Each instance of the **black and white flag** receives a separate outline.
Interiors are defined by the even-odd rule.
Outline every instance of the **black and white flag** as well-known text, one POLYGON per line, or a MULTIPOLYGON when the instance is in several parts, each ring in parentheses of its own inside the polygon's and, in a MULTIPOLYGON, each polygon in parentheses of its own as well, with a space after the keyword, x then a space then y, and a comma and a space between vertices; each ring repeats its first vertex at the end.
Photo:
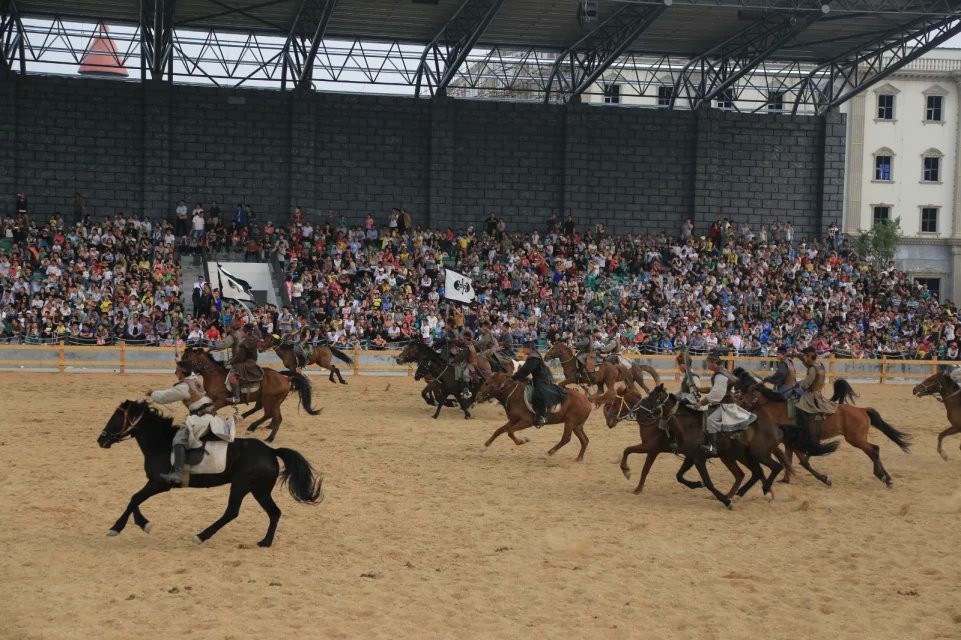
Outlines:
POLYGON ((248 282, 226 271, 218 261, 217 265, 218 275, 218 281, 220 286, 221 296, 226 299, 231 299, 241 301, 253 301, 252 288, 248 282))
POLYGON ((445 290, 445 297, 459 302, 468 303, 472 301, 477 297, 470 278, 450 269, 446 269, 445 290))

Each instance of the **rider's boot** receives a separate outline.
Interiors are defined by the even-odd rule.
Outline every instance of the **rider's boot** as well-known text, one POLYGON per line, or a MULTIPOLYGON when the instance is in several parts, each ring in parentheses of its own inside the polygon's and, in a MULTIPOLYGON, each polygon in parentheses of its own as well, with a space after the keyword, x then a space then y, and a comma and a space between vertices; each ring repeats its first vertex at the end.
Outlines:
POLYGON ((170 472, 166 474, 161 474, 160 479, 167 482, 172 485, 182 485, 182 474, 185 461, 186 447, 180 444, 173 445, 174 462, 170 472))
POLYGON ((711 432, 706 433, 706 443, 701 445, 702 450, 710 457, 713 457, 717 455, 717 433, 711 432))

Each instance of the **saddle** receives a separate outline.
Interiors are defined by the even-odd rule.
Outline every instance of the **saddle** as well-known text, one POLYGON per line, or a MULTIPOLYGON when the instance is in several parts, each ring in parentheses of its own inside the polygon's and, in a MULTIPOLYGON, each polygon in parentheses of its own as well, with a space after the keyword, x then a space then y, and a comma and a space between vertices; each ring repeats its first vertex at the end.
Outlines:
MULTIPOLYGON (((185 461, 181 482, 181 486, 188 487, 190 475, 218 474, 225 472, 228 443, 212 433, 206 435, 201 439, 203 447, 186 450, 185 461)), ((173 455, 171 451, 171 465, 173 465, 173 455)))
MULTIPOLYGON (((524 391, 524 399, 525 405, 530 412, 535 413, 533 402, 534 388, 533 384, 526 384, 524 391)), ((547 408, 547 415, 553 414, 560 411, 562 404, 559 403, 547 408)))

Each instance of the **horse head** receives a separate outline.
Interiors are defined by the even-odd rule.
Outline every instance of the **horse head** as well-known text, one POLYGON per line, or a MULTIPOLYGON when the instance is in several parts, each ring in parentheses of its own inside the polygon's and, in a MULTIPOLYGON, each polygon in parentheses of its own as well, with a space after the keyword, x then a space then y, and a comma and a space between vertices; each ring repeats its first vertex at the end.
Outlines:
POLYGON ((109 448, 114 444, 133 436, 135 430, 139 427, 142 420, 150 411, 149 405, 145 402, 126 400, 118 406, 99 435, 97 441, 100 448, 109 448))
POLYGON ((610 401, 604 405, 604 414, 606 423, 609 428, 613 428, 622 420, 633 417, 637 407, 635 405, 640 402, 641 396, 629 387, 619 385, 619 388, 615 389, 615 397, 610 401))
POLYGON ((943 388, 943 383, 945 379, 950 380, 946 371, 942 370, 931 375, 914 387, 912 391, 913 395, 919 398, 930 395, 941 393, 943 388))
POLYGON ((512 378, 506 374, 500 373, 492 373, 482 384, 476 395, 476 402, 483 402, 493 398, 502 399, 505 392, 505 390, 512 378))
POLYGON ((569 359, 572 353, 569 347, 561 341, 553 343, 544 355, 544 360, 547 361, 554 359, 558 359, 565 360, 569 359))
POLYGON ((422 342, 415 340, 411 340, 403 349, 399 355, 395 359, 397 364, 405 364, 414 362, 419 359, 420 348, 424 346, 422 342))

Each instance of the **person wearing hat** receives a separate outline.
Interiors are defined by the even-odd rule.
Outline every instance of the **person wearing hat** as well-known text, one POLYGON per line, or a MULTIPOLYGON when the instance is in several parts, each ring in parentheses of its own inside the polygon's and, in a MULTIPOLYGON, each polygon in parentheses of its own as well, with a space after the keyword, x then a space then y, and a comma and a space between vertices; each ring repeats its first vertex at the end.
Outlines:
POLYGON ((263 376, 263 372, 257 364, 258 348, 261 340, 259 331, 253 322, 249 322, 242 327, 242 336, 230 362, 232 374, 231 387, 233 394, 232 403, 238 405, 241 401, 241 385, 245 383, 252 383, 260 381, 263 376))
POLYGON ((528 342, 520 347, 520 353, 526 355, 525 363, 512 375, 513 380, 524 381, 530 376, 534 391, 532 399, 532 403, 535 415, 534 425, 537 429, 546 424, 548 408, 561 403, 566 396, 566 391, 554 383, 553 377, 542 356, 536 349, 534 343, 528 342))
POLYGON ((508 359, 513 359, 515 354, 515 346, 510 324, 507 320, 503 324, 503 329, 500 336, 500 355, 508 359))
POLYGON ((771 384, 774 388, 776 392, 786 399, 793 393, 799 393, 797 387, 797 379, 794 365, 792 361, 788 356, 788 349, 782 345, 777 347, 776 354, 777 363, 776 368, 773 374, 763 379, 762 382, 771 384))
POLYGON ((502 371, 499 360, 496 356, 499 346, 497 340, 491 331, 491 324, 489 320, 484 320, 480 325, 478 332, 478 336, 474 343, 478 356, 485 358, 491 365, 492 371, 502 371))
POLYGON ((755 420, 756 416, 737 405, 731 396, 730 391, 731 386, 736 382, 736 378, 723 365, 720 355, 712 352, 707 359, 707 368, 712 373, 711 386, 707 393, 700 401, 700 406, 707 406, 709 412, 706 419, 707 442, 701 448, 710 456, 717 456, 717 436, 725 427, 729 430, 736 430, 740 427, 755 420))
POLYGON ((803 362, 807 368, 806 376, 798 385, 804 391, 796 406, 797 416, 797 424, 804 428, 808 427, 810 419, 818 415, 831 415, 837 411, 838 403, 825 399, 822 393, 826 379, 826 374, 823 364, 817 361, 817 352, 813 346, 807 346, 801 352, 803 362))
POLYGON ((173 438, 173 446, 174 462, 169 473, 161 475, 160 479, 174 485, 180 485, 182 481, 182 473, 186 455, 186 449, 202 447, 201 439, 210 432, 210 416, 215 414, 211 409, 213 401, 206 393, 201 379, 187 360, 177 362, 175 374, 178 381, 170 388, 163 390, 148 390, 145 394, 148 400, 160 404, 167 404, 179 401, 185 405, 189 413, 183 424, 179 427, 173 438))
POLYGON ((689 408, 700 411, 704 410, 700 404, 701 396, 700 398, 699 377, 692 370, 690 363, 690 358, 687 351, 678 351, 676 355, 676 363, 681 376, 681 387, 676 397, 689 408))

